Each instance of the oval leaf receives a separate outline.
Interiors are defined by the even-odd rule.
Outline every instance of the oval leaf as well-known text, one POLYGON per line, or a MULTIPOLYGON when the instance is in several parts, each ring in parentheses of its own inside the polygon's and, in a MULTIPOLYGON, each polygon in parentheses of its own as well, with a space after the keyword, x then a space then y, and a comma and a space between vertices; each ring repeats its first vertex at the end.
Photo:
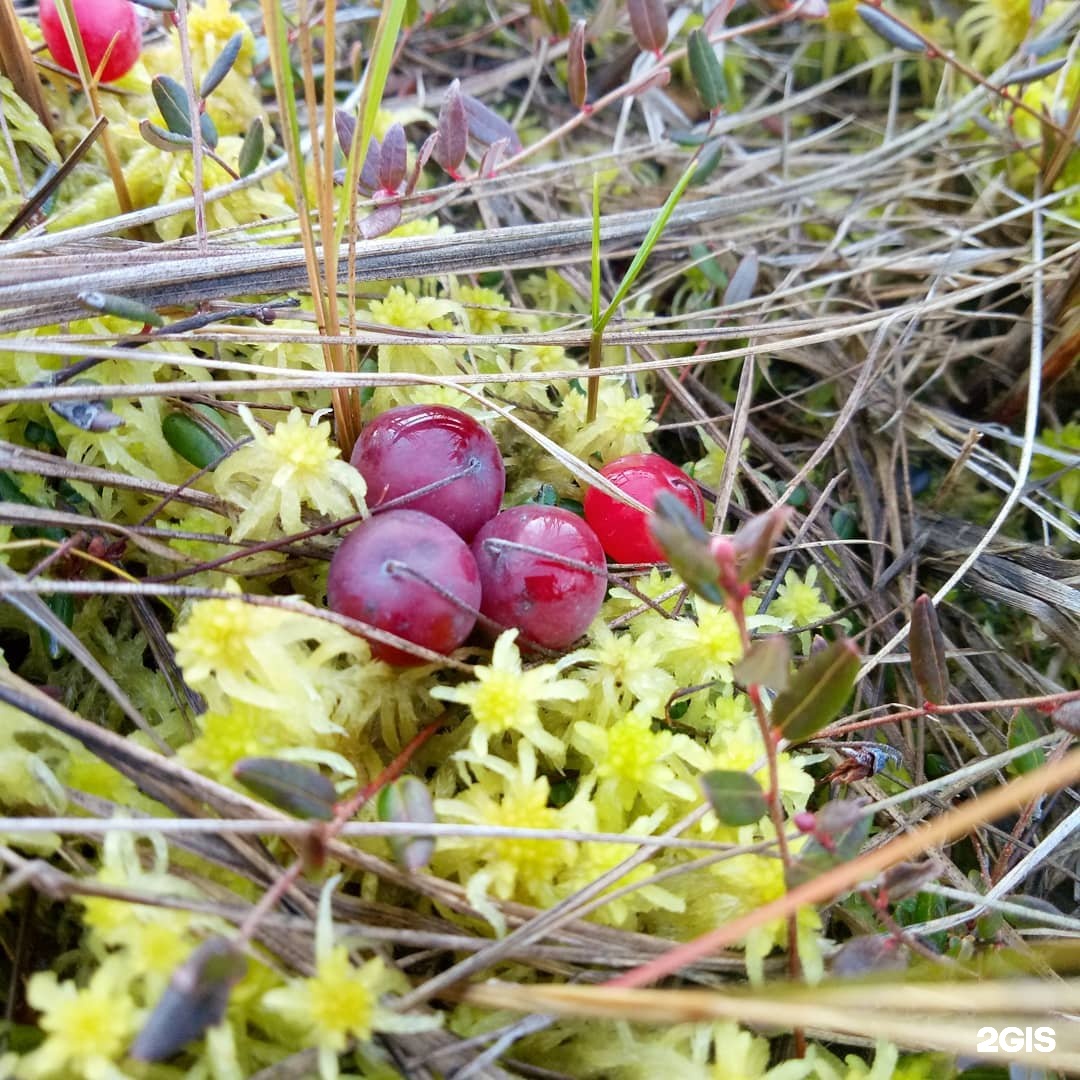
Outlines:
POLYGON ((481 143, 490 145, 501 139, 506 139, 511 153, 518 153, 522 148, 521 141, 512 125, 500 115, 478 99, 468 94, 462 94, 462 103, 464 107, 469 135, 481 143))
POLYGON ((787 639, 779 635, 774 635, 754 641, 744 656, 733 668, 733 674, 736 680, 744 686, 759 685, 776 692, 783 690, 789 683, 791 672, 791 649, 787 639))
POLYGON ((766 567, 772 555, 772 551, 787 525, 792 509, 787 506, 777 506, 761 514, 756 515, 743 524, 731 538, 731 544, 734 549, 739 580, 745 583, 754 581, 766 567))
POLYGON ((851 694, 860 665, 860 653, 854 642, 846 638, 842 638, 805 662, 793 676, 787 688, 778 695, 773 704, 770 721, 789 741, 796 742, 807 739, 830 723, 841 711, 851 694))
POLYGON ((729 306, 742 303, 752 297, 758 280, 759 262, 756 252, 750 251, 741 259, 732 276, 723 297, 723 306, 729 306))
POLYGON ((394 123, 386 132, 380 149, 378 171, 378 186, 386 192, 396 192, 404 181, 407 171, 407 142, 403 127, 398 123, 394 123))
POLYGON ((668 37, 668 25, 667 16, 663 0, 626 0, 632 30, 636 41, 643 51, 661 54, 668 37))
POLYGON ((238 172, 241 177, 249 176, 257 169, 265 153, 265 136, 262 118, 256 117, 252 122, 245 135, 238 157, 238 172))
POLYGON ((166 416, 162 422, 162 434, 170 447, 191 464, 201 469, 208 467, 219 459, 229 448, 229 444, 224 442, 204 424, 183 412, 175 412, 166 416))
POLYGON ((656 497, 654 512, 647 520, 650 534, 672 568, 693 592, 714 605, 724 604, 724 594, 720 586, 718 566, 710 548, 710 536, 693 511, 670 491, 660 491, 656 497))
POLYGON ((200 97, 205 99, 215 90, 229 73, 235 63, 243 44, 244 38, 243 32, 239 31, 228 40, 203 80, 199 90, 200 97))
POLYGON ((467 150, 467 142, 469 127, 459 83, 456 79, 448 89, 438 119, 437 129, 439 137, 434 154, 436 160, 441 167, 452 175, 456 175, 458 169, 464 160, 467 150))
POLYGON ((306 765, 275 758, 253 757, 240 760, 233 768, 233 777, 271 804, 302 818, 330 821, 334 814, 337 795, 332 783, 317 770, 306 765))
POLYGON ((356 121, 353 116, 341 108, 337 108, 334 115, 335 129, 339 145, 343 154, 347 156, 350 152, 352 143, 355 133, 356 121))
POLYGON ((1003 85, 1015 86, 1028 84, 1045 78, 1058 72, 1067 63, 1067 59, 1062 57, 1016 72, 1003 80, 1003 85))
POLYGON ((743 826, 753 824, 761 819, 768 811, 768 804, 765 795, 756 779, 747 773, 729 770, 712 770, 700 776, 702 790, 713 811, 722 823, 732 826, 743 826))
POLYGON ((936 611, 930 596, 922 595, 916 601, 912 615, 909 645, 912 671, 923 700, 938 704, 946 703, 949 688, 944 641, 936 611))
MULTIPOLYGON (((1025 745, 1039 738, 1042 734, 1028 714, 1020 710, 1014 717, 1009 728, 1008 744, 1010 749, 1025 745)), ((1036 747, 1010 761, 1008 769, 1012 774, 1021 774, 1030 772, 1044 764, 1046 759, 1045 751, 1040 747, 1036 747)))
POLYGON ((211 116, 204 112, 200 114, 200 131, 203 143, 210 147, 211 149, 216 148, 219 138, 216 126, 211 116))
POLYGON ((99 291, 82 291, 77 296, 80 303, 93 311, 116 316, 141 324, 148 324, 155 327, 164 326, 164 319, 150 307, 129 298, 99 291))
POLYGON ((694 30, 689 35, 687 48, 692 80, 705 108, 711 113, 719 109, 727 97, 727 86, 722 66, 712 45, 700 30, 694 30))
POLYGON ((926 53, 926 44, 919 36, 894 19, 893 15, 882 9, 861 3, 856 6, 857 14, 869 28, 890 44, 904 51, 914 53, 926 53))
POLYGON ((178 81, 167 75, 157 75, 152 81, 152 94, 168 130, 174 134, 191 137, 192 132, 189 103, 185 89, 178 81))
POLYGON ((247 963, 242 953, 226 938, 216 937, 203 942, 174 973, 171 980, 129 1051, 131 1057, 139 1061, 156 1062, 170 1057, 224 1018, 232 987, 245 975, 247 963))
POLYGON ((905 970, 908 965, 907 950, 901 947, 900 939, 884 935, 861 935, 848 939, 833 955, 829 964, 829 973, 838 978, 853 978, 905 970))
POLYGON ((170 152, 179 152, 190 150, 192 146, 191 136, 178 135, 172 132, 167 131, 145 119, 140 121, 139 126, 140 133, 145 141, 156 148, 170 152))
MULTIPOLYGON (((377 812, 380 821, 414 823, 419 825, 435 823, 436 819, 430 792, 426 784, 414 776, 406 776, 381 789, 377 802, 377 812)), ((435 848, 435 837, 423 836, 394 835, 387 838, 396 862, 410 873, 424 869, 429 863, 435 848)))
POLYGON ((587 25, 585 20, 578 20, 571 32, 568 45, 567 62, 567 85, 570 101, 579 111, 585 107, 587 99, 587 66, 585 54, 586 34, 587 25))
POLYGON ((1080 698, 1064 703, 1055 708, 1050 717, 1052 724, 1075 736, 1080 736, 1080 698))

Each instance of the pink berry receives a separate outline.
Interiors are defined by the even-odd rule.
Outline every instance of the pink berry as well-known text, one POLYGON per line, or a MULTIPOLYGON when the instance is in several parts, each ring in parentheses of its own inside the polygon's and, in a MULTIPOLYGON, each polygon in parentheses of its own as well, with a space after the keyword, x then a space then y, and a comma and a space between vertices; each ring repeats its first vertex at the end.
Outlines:
MULTIPOLYGON (((453 530, 431 516, 411 510, 392 510, 366 520, 346 537, 331 560, 328 581, 328 603, 331 610, 365 622, 440 653, 448 653, 463 643, 474 626, 475 617, 467 608, 478 609, 482 592, 476 563, 469 548, 453 530), (453 603, 440 590, 458 599, 465 607, 453 603)), ((372 655, 389 663, 404 666, 427 662, 397 648, 371 641, 372 655)))
MULTIPOLYGON (((115 37, 108 60, 99 77, 99 82, 108 83, 120 78, 131 69, 139 57, 141 46, 141 30, 134 5, 126 0, 72 0, 72 6, 91 72, 96 72, 115 37)), ((55 0, 40 0, 40 25, 43 37, 56 64, 67 71, 76 72, 77 66, 63 29, 55 0)))
MULTIPOLYGON (((665 558, 648 533, 646 515, 595 488, 590 488, 585 495, 584 510, 586 519, 595 531, 608 555, 619 563, 656 563, 665 558)), ((704 521, 704 504, 699 486, 676 466, 657 454, 644 453, 628 455, 610 463, 599 471, 617 487, 651 509, 658 492, 665 489, 671 492, 704 521)))
POLYGON ((458 409, 436 405, 399 406, 382 413, 363 429, 350 458, 367 483, 369 506, 376 511, 380 505, 410 494, 417 489, 444 481, 444 485, 401 504, 407 508, 427 513, 445 523, 467 541, 498 512, 505 489, 505 472, 499 449, 492 435, 472 417, 458 409))
POLYGON ((527 638, 548 649, 564 650, 586 630, 599 610, 606 591, 606 562, 601 544, 592 529, 579 517, 561 508, 525 504, 503 511, 481 528, 472 545, 482 584, 481 612, 505 627, 518 627, 527 638), (551 557, 498 544, 505 540, 550 553, 551 557), (593 567, 599 574, 561 562, 560 558, 593 567))

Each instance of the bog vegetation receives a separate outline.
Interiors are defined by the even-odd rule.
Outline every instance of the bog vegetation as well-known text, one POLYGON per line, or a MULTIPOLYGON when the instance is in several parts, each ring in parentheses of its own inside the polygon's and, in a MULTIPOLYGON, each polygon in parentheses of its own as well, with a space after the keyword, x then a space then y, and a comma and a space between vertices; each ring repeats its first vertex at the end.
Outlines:
POLYGON ((1068 0, 717 0, 680 6, 659 0, 293 2, 0 2, 0 1076, 24 1080, 466 1077, 871 1080, 1006 1076, 1010 1065, 1079 1070, 1074 782, 1080 780, 1079 454, 1076 358, 1080 343, 1080 7, 1068 0))

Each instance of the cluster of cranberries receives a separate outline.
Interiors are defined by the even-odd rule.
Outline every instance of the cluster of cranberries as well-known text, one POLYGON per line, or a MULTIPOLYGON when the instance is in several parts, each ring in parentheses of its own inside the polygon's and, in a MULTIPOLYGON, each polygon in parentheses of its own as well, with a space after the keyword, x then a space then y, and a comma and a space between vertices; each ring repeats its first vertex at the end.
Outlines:
MULTIPOLYGON (((450 406, 402 406, 386 411, 364 429, 350 459, 366 480, 372 516, 347 536, 335 554, 329 570, 328 599, 331 609, 439 653, 448 653, 467 640, 479 612, 498 628, 518 627, 525 641, 553 650, 564 650, 584 632, 599 610, 606 591, 606 553, 621 562, 654 562, 663 558, 650 539, 643 514, 594 489, 585 498, 586 521, 563 508, 531 504, 499 511, 505 489, 505 471, 493 435, 467 414, 450 406)), ((638 453, 609 464, 602 472, 616 485, 650 506, 660 488, 670 490, 703 517, 700 489, 679 470, 658 455, 638 453)), ((374 656, 403 666, 420 662, 415 656, 380 642, 371 642, 374 656)))

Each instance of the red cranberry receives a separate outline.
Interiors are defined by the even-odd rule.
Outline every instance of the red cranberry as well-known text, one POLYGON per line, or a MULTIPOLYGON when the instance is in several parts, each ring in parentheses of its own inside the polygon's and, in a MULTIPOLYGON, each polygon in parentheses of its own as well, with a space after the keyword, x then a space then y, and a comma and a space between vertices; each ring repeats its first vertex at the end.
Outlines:
MULTIPOLYGON (((646 515, 595 488, 590 488, 585 495, 584 510, 586 519, 595 531, 608 555, 619 563, 651 563, 663 561, 664 557, 648 532, 646 515)), ((700 519, 704 521, 704 506, 701 492, 697 484, 673 464, 657 454, 645 453, 628 455, 610 463, 599 471, 617 487, 651 509, 660 490, 669 490, 694 512, 700 519)))
MULTIPOLYGON (((96 71, 115 37, 115 42, 100 77, 100 82, 107 83, 120 78, 131 69, 139 57, 141 45, 141 30, 134 5, 126 0, 72 0, 73 10, 92 74, 96 71)), ((77 66, 62 25, 55 0, 40 0, 40 25, 43 37, 56 64, 67 71, 76 72, 77 66)))
POLYGON ((468 542, 480 527, 497 513, 505 490, 505 472, 499 449, 492 435, 472 417, 458 409, 436 405, 399 406, 382 413, 363 429, 350 458, 367 483, 369 506, 376 511, 380 505, 406 496, 420 488, 441 483, 436 489, 409 499, 401 505, 432 515, 451 527, 468 542))
MULTIPOLYGON (((476 563, 468 547, 453 530, 431 516, 411 510, 392 510, 366 520, 347 536, 332 558, 328 580, 328 605, 333 611, 365 622, 440 653, 448 653, 463 643, 473 628, 476 617, 441 593, 448 593, 473 610, 480 606, 481 588, 476 563)), ((372 655, 389 663, 404 666, 427 662, 397 648, 371 641, 372 655)))
POLYGON ((486 524, 477 535, 472 546, 482 585, 481 612, 505 627, 518 627, 527 638, 554 651, 566 648, 586 630, 598 612, 606 591, 606 562, 601 544, 590 526, 571 512, 555 507, 524 505, 505 510, 486 524), (537 552, 501 545, 497 541, 508 541, 551 554, 550 558, 537 552), (601 573, 568 564, 560 559, 585 564, 601 573))

